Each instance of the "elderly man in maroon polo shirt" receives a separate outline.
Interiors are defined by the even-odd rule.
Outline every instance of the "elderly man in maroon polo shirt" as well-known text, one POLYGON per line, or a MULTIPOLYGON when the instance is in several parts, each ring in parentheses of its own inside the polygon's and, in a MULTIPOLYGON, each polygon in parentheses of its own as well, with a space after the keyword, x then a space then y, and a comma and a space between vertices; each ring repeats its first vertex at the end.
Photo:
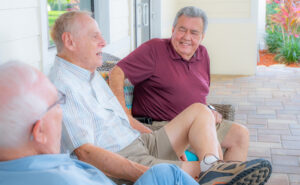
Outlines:
MULTIPOLYGON (((209 57, 206 48, 200 44, 204 38, 207 25, 207 17, 203 11, 195 7, 185 7, 178 12, 173 23, 172 35, 170 39, 153 39, 143 44, 121 61, 117 65, 111 72, 110 77, 110 86, 128 115, 131 121, 138 125, 138 121, 134 119, 125 106, 124 94, 123 89, 125 76, 135 86, 132 112, 133 116, 140 117, 150 117, 156 121, 167 121, 171 120, 193 103, 198 103, 207 104, 206 97, 209 93, 210 79, 210 68, 209 57)), ((209 106, 216 119, 218 139, 224 152, 224 160, 232 160, 245 161, 247 157, 249 140, 249 134, 247 128, 239 124, 231 122, 227 120, 222 120, 222 116, 210 106, 209 106)), ((200 130, 198 134, 203 134, 200 130)))

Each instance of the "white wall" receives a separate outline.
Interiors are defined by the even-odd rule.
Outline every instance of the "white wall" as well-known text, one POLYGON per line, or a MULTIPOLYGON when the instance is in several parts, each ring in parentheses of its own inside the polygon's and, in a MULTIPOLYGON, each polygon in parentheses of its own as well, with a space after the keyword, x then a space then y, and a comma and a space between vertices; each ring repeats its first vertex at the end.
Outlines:
POLYGON ((134 25, 133 16, 133 0, 111 0, 110 3, 110 13, 109 17, 110 23, 110 42, 104 49, 104 51, 112 54, 121 58, 122 58, 128 55, 133 48, 133 23, 134 25))
POLYGON ((39 69, 42 69, 41 33, 40 14, 40 5, 38 0, 14 0, 6 1, 2 0, 0 8, 0 64, 1 64, 9 60, 19 60, 27 63, 39 69))
POLYGON ((177 6, 176 5, 178 0, 161 0, 161 32, 162 38, 167 38, 171 36, 172 28, 173 21, 176 14, 178 10, 177 6))
POLYGON ((257 36, 257 30, 258 0, 167 0, 163 2, 163 7, 173 7, 167 10, 162 9, 163 13, 162 24, 163 25, 162 30, 163 37, 171 37, 171 25, 177 11, 184 6, 196 6, 202 9, 207 13, 209 20, 208 29, 203 44, 207 47, 211 60, 211 74, 250 75, 255 74, 257 59, 257 45, 258 41, 257 36))
POLYGON ((258 16, 258 43, 259 49, 264 49, 266 48, 265 37, 266 33, 265 35, 266 18, 266 1, 261 1, 263 0, 259 1, 258 16))

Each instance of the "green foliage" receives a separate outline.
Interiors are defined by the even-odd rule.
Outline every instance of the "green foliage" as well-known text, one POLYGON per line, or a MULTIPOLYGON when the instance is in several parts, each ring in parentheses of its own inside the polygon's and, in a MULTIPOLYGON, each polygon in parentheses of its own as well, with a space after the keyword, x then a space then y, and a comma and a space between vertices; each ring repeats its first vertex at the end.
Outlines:
POLYGON ((300 40, 299 38, 291 37, 289 39, 285 41, 281 48, 279 50, 279 54, 276 55, 275 60, 279 60, 280 61, 288 64, 295 63, 299 63, 300 59, 300 40))
POLYGON ((52 11, 53 10, 64 10, 68 8, 70 8, 70 0, 48 0, 48 4, 50 5, 52 11))
POLYGON ((282 35, 279 30, 279 28, 278 26, 274 26, 274 27, 269 28, 266 30, 267 34, 265 39, 266 41, 267 47, 268 45, 268 51, 271 53, 275 53, 279 51, 277 50, 281 47, 282 43, 282 35))
POLYGON ((268 0, 267 9, 267 26, 266 33, 267 31, 266 41, 268 48, 269 52, 274 53, 278 53, 275 59, 289 64, 292 63, 298 63, 300 55, 300 45, 299 47, 300 41, 299 37, 300 23, 300 5, 297 0, 286 0, 282 1, 276 0, 268 0))
POLYGON ((62 14, 68 11, 48 11, 48 19, 49 27, 51 28, 53 25, 56 19, 62 14))

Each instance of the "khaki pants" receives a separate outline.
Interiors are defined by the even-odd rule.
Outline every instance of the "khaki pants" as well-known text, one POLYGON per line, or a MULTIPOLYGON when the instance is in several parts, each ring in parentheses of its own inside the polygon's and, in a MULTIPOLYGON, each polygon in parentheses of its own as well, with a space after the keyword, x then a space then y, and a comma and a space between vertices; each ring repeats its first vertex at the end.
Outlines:
POLYGON ((182 163, 178 158, 173 148, 165 131, 164 127, 160 128, 160 129, 149 134, 143 134, 132 143, 131 144, 120 151, 117 153, 124 157, 128 159, 143 165, 148 166, 152 166, 156 164, 163 163, 175 164, 176 165, 180 167, 182 163))

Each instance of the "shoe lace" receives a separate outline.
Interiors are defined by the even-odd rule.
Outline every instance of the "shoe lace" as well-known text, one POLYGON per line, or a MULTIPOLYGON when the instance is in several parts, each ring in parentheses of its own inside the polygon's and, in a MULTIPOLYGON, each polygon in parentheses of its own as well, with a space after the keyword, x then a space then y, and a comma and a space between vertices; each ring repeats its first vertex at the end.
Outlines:
POLYGON ((228 163, 237 162, 241 162, 243 161, 239 161, 235 160, 237 161, 232 160, 226 161, 219 159, 216 155, 211 153, 207 153, 207 155, 206 153, 203 159, 203 162, 208 165, 210 165, 216 163, 222 162, 223 163, 228 163), (211 156, 215 158, 216 159, 215 162, 211 163, 207 162, 206 159, 208 156, 211 156))

